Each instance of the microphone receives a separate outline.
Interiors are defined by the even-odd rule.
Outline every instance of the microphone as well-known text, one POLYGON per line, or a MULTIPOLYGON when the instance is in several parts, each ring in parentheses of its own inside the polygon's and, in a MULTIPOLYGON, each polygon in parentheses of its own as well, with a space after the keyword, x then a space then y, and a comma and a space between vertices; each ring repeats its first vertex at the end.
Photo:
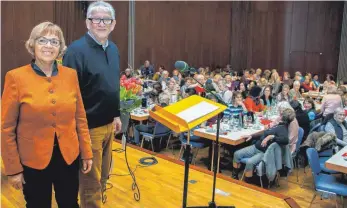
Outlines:
POLYGON ((183 61, 176 61, 174 67, 175 65, 175 68, 179 70, 181 72, 189 71, 190 69, 189 65, 185 62, 183 61))

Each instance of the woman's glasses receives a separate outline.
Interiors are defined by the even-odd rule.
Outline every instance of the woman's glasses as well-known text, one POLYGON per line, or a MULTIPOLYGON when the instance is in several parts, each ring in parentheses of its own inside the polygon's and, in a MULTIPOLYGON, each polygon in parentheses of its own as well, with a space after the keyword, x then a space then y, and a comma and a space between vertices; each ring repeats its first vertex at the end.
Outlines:
POLYGON ((56 39, 48 39, 44 37, 40 37, 37 39, 37 43, 41 45, 47 45, 49 41, 51 45, 55 47, 61 46, 60 45, 60 41, 56 39))

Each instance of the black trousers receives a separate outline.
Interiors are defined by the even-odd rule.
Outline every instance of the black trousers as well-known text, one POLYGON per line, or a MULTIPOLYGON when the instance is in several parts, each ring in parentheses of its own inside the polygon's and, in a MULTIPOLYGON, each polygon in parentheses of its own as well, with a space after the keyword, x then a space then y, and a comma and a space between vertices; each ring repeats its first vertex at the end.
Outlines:
POLYGON ((24 172, 23 170, 24 179, 26 183, 23 187, 23 193, 27 204, 26 205, 27 208, 51 208, 52 194, 52 184, 54 185, 55 197, 59 208, 79 208, 78 201, 79 177, 79 156, 71 165, 67 165, 63 158, 58 143, 54 147, 52 157, 50 162, 48 166, 43 170, 39 170, 24 166, 24 172))

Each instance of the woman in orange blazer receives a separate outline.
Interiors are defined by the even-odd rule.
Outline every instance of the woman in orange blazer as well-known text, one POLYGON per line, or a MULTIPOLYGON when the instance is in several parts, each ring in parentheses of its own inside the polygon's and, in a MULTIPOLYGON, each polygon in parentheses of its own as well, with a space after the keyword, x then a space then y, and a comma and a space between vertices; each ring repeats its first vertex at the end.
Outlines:
POLYGON ((10 71, 6 75, 2 100, 1 143, 2 157, 6 175, 14 188, 22 189, 28 208, 51 208, 52 188, 53 183, 58 207, 78 208, 79 169, 80 159, 83 174, 89 172, 92 165, 92 156, 91 142, 84 108, 80 92, 76 70, 56 64, 55 59, 62 55, 66 47, 62 32, 59 26, 49 22, 44 22, 33 28, 29 39, 26 43, 26 47, 34 59, 31 63, 10 71))

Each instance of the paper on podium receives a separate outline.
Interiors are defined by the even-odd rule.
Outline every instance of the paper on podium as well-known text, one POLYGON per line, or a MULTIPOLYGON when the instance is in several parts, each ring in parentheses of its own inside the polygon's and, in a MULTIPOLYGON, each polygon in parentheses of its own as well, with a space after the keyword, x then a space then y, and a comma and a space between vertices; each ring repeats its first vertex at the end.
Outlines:
POLYGON ((184 120, 188 123, 190 123, 190 122, 200 118, 218 109, 219 108, 215 105, 203 101, 199 103, 182 111, 176 115, 184 120))
POLYGON ((179 133, 186 132, 191 129, 224 111, 227 107, 223 105, 204 98, 197 95, 193 95, 181 100, 176 103, 163 108, 157 105, 153 109, 149 111, 150 116, 155 120, 159 122, 173 131, 179 133))

